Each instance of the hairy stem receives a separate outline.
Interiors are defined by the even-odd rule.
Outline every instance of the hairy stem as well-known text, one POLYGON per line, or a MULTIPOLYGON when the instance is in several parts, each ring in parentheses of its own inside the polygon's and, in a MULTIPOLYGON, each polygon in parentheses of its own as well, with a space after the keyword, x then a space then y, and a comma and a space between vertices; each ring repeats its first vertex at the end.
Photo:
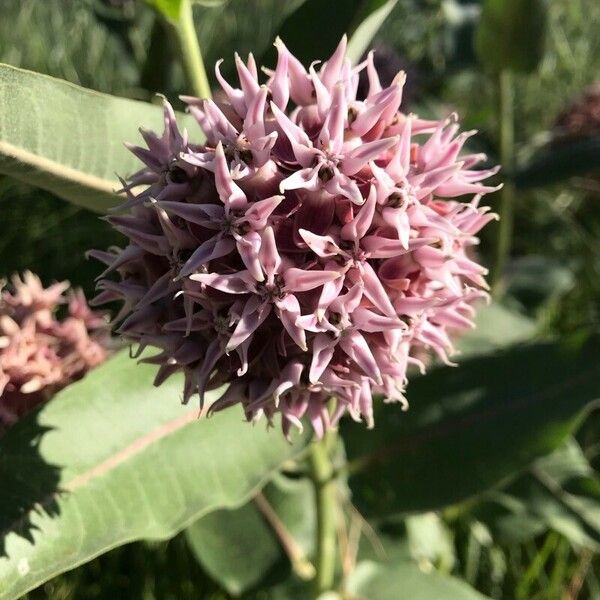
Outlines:
POLYGON ((501 191, 501 200, 499 213, 500 219, 496 249, 496 257, 493 271, 492 286, 497 295, 501 294, 501 282, 504 269, 511 250, 513 227, 513 217, 515 194, 515 189, 511 180, 514 169, 514 89, 513 74, 508 70, 503 70, 499 75, 498 82, 499 104, 499 149, 500 161, 508 176, 501 191))
POLYGON ((211 91, 204 64, 200 47, 194 25, 191 0, 182 0, 179 22, 175 25, 175 29, 179 42, 183 61, 188 79, 193 91, 198 97, 205 98, 211 98, 211 91))
POLYGON ((315 597, 334 588, 336 549, 336 531, 337 509, 336 484, 334 469, 328 449, 331 445, 333 433, 329 432, 324 439, 315 441, 311 444, 309 456, 311 475, 315 490, 317 517, 317 540, 315 588, 315 597))

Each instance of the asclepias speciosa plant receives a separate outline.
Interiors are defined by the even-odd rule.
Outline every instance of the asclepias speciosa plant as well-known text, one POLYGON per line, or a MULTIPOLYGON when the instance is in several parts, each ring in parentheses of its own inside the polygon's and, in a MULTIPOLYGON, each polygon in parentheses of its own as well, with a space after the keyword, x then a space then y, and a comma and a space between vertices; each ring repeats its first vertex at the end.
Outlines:
MULTIPOLYGON (((484 196, 501 187, 485 155, 469 149, 474 131, 461 131, 455 113, 429 120, 403 110, 404 72, 383 83, 371 53, 349 59, 364 42, 344 36, 325 60, 304 65, 277 37, 275 64, 263 66, 235 54, 235 81, 222 75, 220 60, 213 73, 221 89, 211 97, 201 58, 189 24, 191 7, 182 1, 185 10, 166 13, 180 37, 195 96, 184 96, 187 114, 177 114, 165 98, 162 107, 115 101, 14 69, 0 71, 0 85, 18 95, 20 82, 55 88, 93 115, 94 107, 127 109, 129 126, 138 113, 144 145, 127 144, 139 163, 137 172, 123 159, 120 199, 104 219, 126 238, 122 247, 102 248, 102 240, 90 240, 90 256, 104 263, 91 306, 108 305, 116 337, 130 345, 130 354, 103 340, 93 370, 79 382, 47 388, 42 406, 10 426, 0 441, 0 473, 5 491, 0 498, 0 599, 16 598, 45 580, 132 539, 168 539, 185 528, 191 548, 206 571, 235 596, 262 587, 273 597, 401 598, 420 593, 424 597, 481 598, 469 585, 441 572, 425 573, 398 546, 407 543, 383 531, 384 520, 441 509, 481 494, 561 444, 577 426, 598 385, 598 372, 583 368, 594 344, 567 348, 551 342, 517 344, 531 338, 532 324, 489 303, 486 272, 477 250, 479 231, 497 216, 485 206, 484 196), (361 531, 378 532, 385 551, 375 556, 361 531), (480 308, 488 323, 474 330, 480 308), (360 76, 367 81, 365 94, 358 94, 360 76), (161 108, 163 131, 154 133, 161 108), (526 369, 524 380, 511 376, 526 369)), ((91 207, 101 195, 104 207, 110 197, 97 173, 80 175, 73 164, 61 170, 56 156, 43 156, 44 145, 18 148, 13 129, 0 129, 4 170, 21 178, 30 166, 39 185, 91 207)), ((76 296, 73 309, 105 336, 106 324, 76 296)), ((40 118, 49 129, 58 122, 52 102, 40 118)), ((15 317, 8 315, 1 324, 6 340, 15 317)), ((5 343, 0 346, 0 367, 7 363, 5 343)), ((64 287, 49 288, 61 299, 64 287)))

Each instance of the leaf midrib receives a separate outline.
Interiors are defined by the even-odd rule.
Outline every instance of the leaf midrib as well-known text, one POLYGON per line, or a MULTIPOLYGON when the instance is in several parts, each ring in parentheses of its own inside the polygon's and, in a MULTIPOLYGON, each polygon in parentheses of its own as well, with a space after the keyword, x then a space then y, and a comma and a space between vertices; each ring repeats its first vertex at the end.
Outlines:
POLYGON ((151 444, 174 434, 200 416, 198 411, 194 410, 168 422, 153 430, 133 440, 123 449, 107 457, 83 473, 77 475, 73 479, 46 496, 43 500, 35 503, 32 509, 23 514, 20 518, 0 533, 0 538, 15 530, 30 517, 33 512, 39 512, 39 508, 45 508, 59 497, 64 492, 71 493, 108 473, 134 457, 151 444))
POLYGON ((61 164, 56 161, 47 158, 14 145, 7 142, 0 141, 0 154, 50 174, 54 176, 96 191, 114 195, 116 193, 117 179, 113 180, 106 179, 86 173, 73 167, 61 164))

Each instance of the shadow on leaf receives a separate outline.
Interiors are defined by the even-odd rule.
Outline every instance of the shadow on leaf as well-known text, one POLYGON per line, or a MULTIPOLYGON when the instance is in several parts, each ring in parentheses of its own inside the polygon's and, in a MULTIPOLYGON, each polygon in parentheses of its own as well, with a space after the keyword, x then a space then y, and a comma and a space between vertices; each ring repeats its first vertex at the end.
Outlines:
POLYGON ((22 537, 34 544, 33 532, 36 528, 32 521, 33 513, 44 513, 51 517, 59 515, 58 498, 61 467, 47 463, 39 451, 43 436, 53 429, 38 423, 39 411, 35 411, 8 430, 0 440, 0 479, 2 492, 0 494, 0 557, 6 556, 6 539, 12 533, 22 537))

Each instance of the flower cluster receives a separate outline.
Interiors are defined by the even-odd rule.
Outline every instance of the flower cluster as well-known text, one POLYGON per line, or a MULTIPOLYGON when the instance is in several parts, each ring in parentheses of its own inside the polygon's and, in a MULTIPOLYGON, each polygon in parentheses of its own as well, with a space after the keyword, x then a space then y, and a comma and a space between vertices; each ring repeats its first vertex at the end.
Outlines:
POLYGON ((481 195, 497 189, 480 183, 497 169, 474 169, 486 158, 480 154, 460 154, 472 131, 459 133, 454 114, 443 121, 427 121, 400 111, 405 75, 400 71, 390 86, 382 89, 371 55, 355 68, 345 56, 345 37, 325 64, 306 68, 277 40, 278 61, 275 70, 264 69, 268 80, 261 85, 254 59, 235 57, 240 86, 234 87, 215 69, 223 91, 219 101, 184 98, 206 137, 201 145, 179 131, 170 105, 165 105, 165 130, 161 137, 141 131, 148 148, 130 147, 146 166, 124 183, 125 209, 107 219, 130 240, 126 248, 91 253, 106 264, 95 303, 122 301, 119 332, 143 348, 154 345, 162 351, 145 361, 159 365, 156 385, 176 371, 185 371, 184 402, 198 391, 202 402, 206 390, 229 384, 211 411, 241 403, 249 420, 281 414, 284 434, 307 417, 319 437, 346 412, 371 426, 373 394, 404 403, 408 365, 423 367, 423 358, 432 351, 446 363, 453 348, 449 333, 472 327, 473 302, 485 296, 485 270, 470 253, 478 231, 495 216, 478 206, 481 195), (369 84, 365 99, 356 99, 359 73, 365 69, 369 84), (119 282, 105 276, 114 271, 120 275, 119 282), (452 200, 468 194, 468 201, 452 200))
POLYGON ((0 294, 0 431, 14 423, 17 419, 39 404, 50 398, 57 391, 106 359, 108 354, 107 344, 109 339, 108 322, 98 313, 91 311, 81 290, 71 290, 66 298, 64 294, 69 288, 68 282, 56 283, 45 289, 37 276, 27 271, 22 279, 15 275, 12 279, 13 293, 3 288, 0 294), (59 321, 56 317, 56 311, 60 304, 67 304, 68 315, 59 321))
POLYGON ((582 94, 571 102, 559 115, 554 125, 555 141, 561 142, 570 140, 600 136, 600 82, 592 85, 583 90, 582 94))

